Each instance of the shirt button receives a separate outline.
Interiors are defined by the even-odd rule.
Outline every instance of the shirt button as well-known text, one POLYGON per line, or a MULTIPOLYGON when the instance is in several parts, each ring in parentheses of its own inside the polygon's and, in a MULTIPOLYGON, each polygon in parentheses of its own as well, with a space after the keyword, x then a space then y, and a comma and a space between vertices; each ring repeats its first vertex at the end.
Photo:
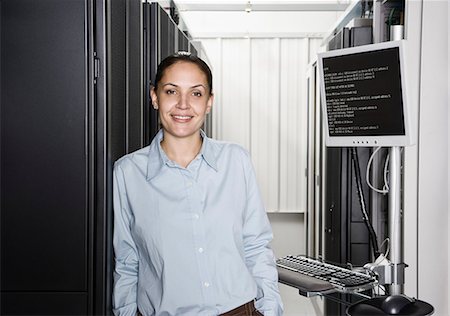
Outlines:
POLYGON ((197 214, 195 214, 193 215, 194 219, 199 219, 199 215, 197 214))
POLYGON ((203 253, 204 249, 200 247, 198 250, 199 253, 203 253))
POLYGON ((187 187, 191 187, 192 186, 192 182, 188 182, 186 183, 187 187))
POLYGON ((210 285, 210 283, 208 282, 204 282, 204 287, 208 288, 210 285))

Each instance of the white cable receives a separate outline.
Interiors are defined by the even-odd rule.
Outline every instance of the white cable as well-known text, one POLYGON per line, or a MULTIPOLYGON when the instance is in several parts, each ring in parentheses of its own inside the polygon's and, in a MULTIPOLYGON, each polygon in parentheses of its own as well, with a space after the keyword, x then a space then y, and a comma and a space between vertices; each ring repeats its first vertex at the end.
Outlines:
POLYGON ((383 189, 380 189, 376 188, 371 184, 369 179, 370 169, 373 159, 375 155, 381 148, 382 147, 377 147, 373 153, 371 155, 368 162, 366 172, 366 181, 369 187, 376 192, 380 193, 381 194, 386 194, 390 191, 389 190, 386 179, 387 173, 387 164, 388 158, 386 159, 384 171, 384 182, 383 189))
POLYGON ((389 157, 389 152, 388 152, 386 157, 384 169, 384 184, 383 189, 387 191, 387 194, 389 191, 389 187, 388 183, 389 183, 388 177, 388 173, 389 157))
POLYGON ((375 294, 380 295, 384 295, 386 294, 386 290, 384 286, 379 284, 376 288, 377 289, 377 293, 375 294), (380 292, 382 289, 383 293, 381 294, 380 292))
POLYGON ((385 255, 384 253, 385 258, 387 258, 389 253, 390 247, 390 240, 388 236, 387 239, 386 237, 380 246, 380 250, 382 248, 385 243, 387 243, 386 250, 385 255))

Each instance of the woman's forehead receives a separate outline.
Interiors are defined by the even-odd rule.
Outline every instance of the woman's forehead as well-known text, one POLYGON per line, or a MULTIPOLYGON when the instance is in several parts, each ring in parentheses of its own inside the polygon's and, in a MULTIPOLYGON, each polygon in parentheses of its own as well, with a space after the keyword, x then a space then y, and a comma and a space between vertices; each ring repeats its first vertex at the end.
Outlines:
POLYGON ((204 85, 207 81, 206 74, 194 63, 182 61, 176 63, 165 69, 162 78, 162 84, 169 82, 173 80, 190 81, 197 82, 204 85))

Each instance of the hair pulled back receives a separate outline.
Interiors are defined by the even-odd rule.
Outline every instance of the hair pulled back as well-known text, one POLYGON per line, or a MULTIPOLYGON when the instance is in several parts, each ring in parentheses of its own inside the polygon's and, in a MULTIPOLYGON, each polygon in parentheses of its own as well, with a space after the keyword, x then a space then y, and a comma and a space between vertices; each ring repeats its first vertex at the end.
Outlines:
POLYGON ((200 70, 204 73, 206 77, 209 90, 209 94, 212 94, 212 73, 208 65, 200 58, 187 52, 179 51, 181 52, 169 56, 162 60, 158 66, 157 71, 155 78, 155 82, 154 86, 156 90, 158 88, 158 84, 162 78, 166 69, 175 64, 179 62, 188 62, 197 65, 200 70))

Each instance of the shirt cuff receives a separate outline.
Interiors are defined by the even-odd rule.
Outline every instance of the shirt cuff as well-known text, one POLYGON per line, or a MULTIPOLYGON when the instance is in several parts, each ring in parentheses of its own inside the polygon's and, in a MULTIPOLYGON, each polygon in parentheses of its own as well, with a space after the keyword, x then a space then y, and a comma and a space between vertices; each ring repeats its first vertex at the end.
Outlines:
POLYGON ((116 316, 134 316, 138 315, 137 312, 137 305, 136 303, 132 303, 125 306, 119 308, 113 309, 113 314, 116 316))

